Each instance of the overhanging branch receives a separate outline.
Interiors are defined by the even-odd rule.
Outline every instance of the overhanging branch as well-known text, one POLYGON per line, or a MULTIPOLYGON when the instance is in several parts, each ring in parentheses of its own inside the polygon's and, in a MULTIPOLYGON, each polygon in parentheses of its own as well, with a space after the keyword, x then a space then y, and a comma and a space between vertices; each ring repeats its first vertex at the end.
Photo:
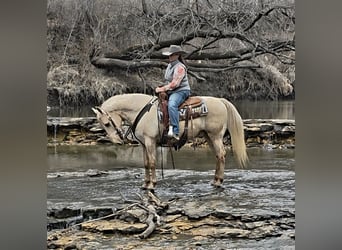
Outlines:
POLYGON ((265 10, 259 13, 256 18, 252 21, 250 25, 244 29, 244 32, 248 31, 250 29, 264 16, 265 16, 269 15, 272 11, 280 9, 293 9, 293 7, 291 6, 275 6, 267 10, 265 10))

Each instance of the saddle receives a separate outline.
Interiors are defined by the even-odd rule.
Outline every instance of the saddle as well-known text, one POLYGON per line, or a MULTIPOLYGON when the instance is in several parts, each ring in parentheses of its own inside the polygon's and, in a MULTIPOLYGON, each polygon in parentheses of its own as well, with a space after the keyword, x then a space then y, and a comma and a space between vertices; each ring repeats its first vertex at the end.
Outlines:
POLYGON ((191 96, 193 97, 187 97, 189 98, 185 100, 179 107, 179 109, 185 108, 187 106, 192 106, 193 108, 196 107, 200 106, 202 103, 202 99, 196 96, 191 96))
MULTIPOLYGON (((196 96, 191 96, 186 99, 179 107, 179 119, 180 121, 184 120, 185 122, 184 131, 180 138, 180 140, 172 145, 178 150, 186 143, 188 135, 188 123, 189 119, 193 120, 194 119, 202 116, 206 116, 208 114, 208 110, 206 104, 200 97, 196 96)), ((169 125, 168 102, 168 95, 164 92, 159 93, 159 105, 158 109, 159 119, 163 125, 163 133, 161 141, 161 145, 169 145, 167 134, 168 129, 169 125)))

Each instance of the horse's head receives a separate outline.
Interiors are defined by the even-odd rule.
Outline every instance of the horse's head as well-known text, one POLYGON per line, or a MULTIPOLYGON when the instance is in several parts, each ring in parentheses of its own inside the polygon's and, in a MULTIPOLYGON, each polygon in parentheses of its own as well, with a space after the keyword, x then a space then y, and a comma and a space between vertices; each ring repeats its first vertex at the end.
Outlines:
POLYGON ((114 112, 111 113, 111 115, 106 111, 100 107, 99 107, 92 108, 96 115, 97 119, 102 127, 103 127, 111 141, 115 144, 123 144, 124 142, 121 126, 122 120, 120 116, 114 112))

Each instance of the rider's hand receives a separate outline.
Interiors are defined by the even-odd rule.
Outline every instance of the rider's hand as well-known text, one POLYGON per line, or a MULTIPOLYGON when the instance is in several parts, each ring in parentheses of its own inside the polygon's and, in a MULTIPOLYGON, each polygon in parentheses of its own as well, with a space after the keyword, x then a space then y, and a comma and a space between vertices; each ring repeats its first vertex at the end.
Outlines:
POLYGON ((155 90, 156 93, 163 92, 164 92, 164 88, 162 87, 157 87, 155 90))

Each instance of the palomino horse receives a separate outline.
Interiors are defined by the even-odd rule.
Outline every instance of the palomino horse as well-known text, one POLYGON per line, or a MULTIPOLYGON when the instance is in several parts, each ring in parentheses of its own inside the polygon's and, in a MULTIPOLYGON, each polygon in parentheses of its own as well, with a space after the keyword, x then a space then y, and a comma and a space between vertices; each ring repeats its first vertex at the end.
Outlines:
MULTIPOLYGON (((125 122, 132 125, 140 112, 148 103, 150 109, 144 114, 136 125, 135 130, 135 136, 142 145, 143 149, 145 175, 143 189, 154 190, 157 181, 156 176, 156 154, 157 143, 160 139, 163 129, 163 125, 159 122, 157 104, 155 97, 143 94, 124 94, 122 95, 116 95, 108 99, 99 107, 93 108, 99 122, 106 132, 113 143, 124 144, 124 139, 122 127, 122 123, 125 122)), ((203 96, 202 99, 207 105, 208 111, 208 115, 193 119, 188 139, 193 139, 201 133, 207 140, 214 151, 216 156, 216 168, 214 180, 212 184, 216 187, 220 187, 223 181, 224 173, 226 151, 223 142, 223 137, 226 131, 230 133, 233 151, 234 152, 238 163, 241 167, 245 166, 248 159, 246 151, 246 145, 244 139, 244 132, 242 119, 235 107, 228 101, 222 98, 203 96)), ((184 131, 184 121, 180 121, 180 132, 184 131)))

